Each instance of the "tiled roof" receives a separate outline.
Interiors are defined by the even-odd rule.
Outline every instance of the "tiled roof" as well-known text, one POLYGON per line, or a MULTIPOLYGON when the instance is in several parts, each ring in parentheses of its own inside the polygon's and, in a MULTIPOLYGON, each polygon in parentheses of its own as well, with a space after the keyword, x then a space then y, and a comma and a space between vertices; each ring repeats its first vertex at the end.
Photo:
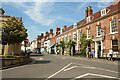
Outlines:
MULTIPOLYGON (((120 10, 120 0, 117 4, 113 4, 107 7, 106 8, 108 12, 107 15, 108 15, 116 11, 120 10)), ((98 19, 101 18, 101 10, 97 12, 91 15, 90 14, 91 20, 92 23, 93 21, 98 19)), ((78 27, 82 26, 86 24, 87 24, 86 19, 84 19, 79 22, 78 23, 78 27)))

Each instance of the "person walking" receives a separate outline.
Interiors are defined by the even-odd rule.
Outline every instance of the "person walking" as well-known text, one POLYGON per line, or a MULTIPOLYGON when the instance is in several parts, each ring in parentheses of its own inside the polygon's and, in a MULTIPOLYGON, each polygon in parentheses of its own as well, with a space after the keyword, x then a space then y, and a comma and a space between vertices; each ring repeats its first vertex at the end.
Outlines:
POLYGON ((113 60, 113 51, 111 47, 109 50, 109 56, 110 56, 108 60, 114 61, 113 60))
POLYGON ((86 50, 86 56, 88 60, 89 57, 89 50, 87 45, 86 50))
POLYGON ((91 57, 93 60, 95 53, 95 52, 94 48, 92 48, 91 53, 91 57))

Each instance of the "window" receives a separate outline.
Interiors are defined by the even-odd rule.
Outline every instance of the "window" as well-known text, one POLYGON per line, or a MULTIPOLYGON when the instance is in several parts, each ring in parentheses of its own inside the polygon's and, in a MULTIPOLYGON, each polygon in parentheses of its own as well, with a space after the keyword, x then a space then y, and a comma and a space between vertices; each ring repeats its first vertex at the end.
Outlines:
POLYGON ((106 9, 102 9, 104 10, 101 10, 101 16, 107 15, 106 14, 106 9))
POLYGON ((100 36, 101 34, 101 26, 99 24, 97 27, 97 36, 100 36))
POLYGON ((82 30, 80 30, 80 36, 82 36, 82 30))
POLYGON ((90 38, 90 28, 88 28, 87 31, 87 38, 90 38))
POLYGON ((69 34, 68 37, 68 42, 71 38, 71 34, 69 34))
POLYGON ((110 33, 118 32, 117 31, 117 24, 115 19, 113 20, 111 20, 110 23, 110 33))
POLYGON ((112 40, 112 49, 114 52, 118 52, 118 40, 112 40))
POLYGON ((89 21, 90 23, 90 18, 92 17, 88 16, 86 19, 87 24, 89 21))

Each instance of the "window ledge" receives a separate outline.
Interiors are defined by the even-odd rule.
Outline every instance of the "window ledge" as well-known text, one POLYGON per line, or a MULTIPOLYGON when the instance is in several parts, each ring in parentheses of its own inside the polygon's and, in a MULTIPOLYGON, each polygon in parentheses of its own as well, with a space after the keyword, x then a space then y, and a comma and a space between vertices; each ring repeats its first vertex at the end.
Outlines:
POLYGON ((99 35, 95 36, 98 37, 102 37, 102 35, 97 36, 99 35))
POLYGON ((117 32, 111 32, 110 35, 119 33, 117 32))

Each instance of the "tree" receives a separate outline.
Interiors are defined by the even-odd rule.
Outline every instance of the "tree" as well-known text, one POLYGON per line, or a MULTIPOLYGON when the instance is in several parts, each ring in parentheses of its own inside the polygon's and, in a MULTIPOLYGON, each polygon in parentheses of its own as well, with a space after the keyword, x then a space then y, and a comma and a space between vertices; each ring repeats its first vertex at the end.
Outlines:
POLYGON ((60 40, 60 46, 62 49, 62 54, 64 54, 65 42, 63 39, 61 42, 60 40))
POLYGON ((67 44, 67 46, 69 50, 69 55, 71 55, 72 45, 73 47, 74 43, 72 40, 69 40, 67 44))
POLYGON ((86 48, 88 44, 93 42, 92 39, 87 39, 86 35, 87 34, 83 33, 80 38, 80 50, 83 55, 85 55, 86 48))
POLYGON ((26 34, 27 29, 24 28, 26 27, 24 27, 22 22, 20 18, 12 17, 11 16, 8 20, 3 23, 3 27, 4 31, 7 36, 6 35, 7 39, 7 44, 11 44, 20 43, 27 37, 27 32, 26 34))

